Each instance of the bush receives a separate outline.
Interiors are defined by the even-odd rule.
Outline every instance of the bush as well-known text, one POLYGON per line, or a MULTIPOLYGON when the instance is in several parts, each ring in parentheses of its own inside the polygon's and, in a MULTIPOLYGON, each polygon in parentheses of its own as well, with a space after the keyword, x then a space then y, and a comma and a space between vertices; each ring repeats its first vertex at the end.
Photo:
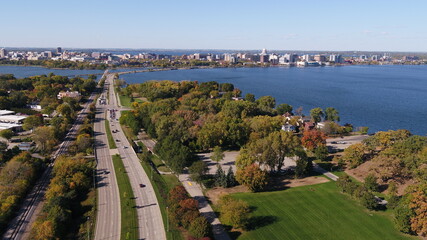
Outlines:
POLYGON ((239 183, 246 186, 247 187, 253 192, 255 192, 263 190, 264 188, 268 183, 268 176, 267 172, 260 169, 258 165, 254 164, 252 164, 242 169, 238 169, 237 171, 236 178, 239 183))
POLYGON ((206 218, 202 216, 200 216, 198 217, 192 221, 188 229, 191 235, 192 236, 199 239, 200 238, 202 238, 211 235, 211 230, 210 225, 206 218))
POLYGON ((377 177, 373 174, 369 174, 364 180, 364 185, 368 190, 376 192, 377 190, 378 192, 378 188, 377 177))

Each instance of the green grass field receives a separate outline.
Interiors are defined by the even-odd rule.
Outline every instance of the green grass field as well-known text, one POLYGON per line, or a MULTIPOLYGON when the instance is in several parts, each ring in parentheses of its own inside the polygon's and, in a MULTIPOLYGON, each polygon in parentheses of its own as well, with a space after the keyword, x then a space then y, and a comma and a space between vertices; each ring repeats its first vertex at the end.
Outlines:
POLYGON ((135 203, 134 196, 130 182, 122 161, 120 156, 117 154, 112 156, 113 160, 114 168, 118 184, 119 192, 120 196, 121 214, 121 240, 130 239, 138 239, 138 223, 137 212, 135 207, 135 203))
MULTIPOLYGON (((120 100, 120 104, 125 107, 131 107, 131 98, 127 96, 123 95, 119 95, 120 100)), ((135 98, 134 101, 139 103, 144 102, 140 99, 135 98)))
POLYGON ((352 199, 348 196, 340 193, 334 182, 327 182, 322 184, 292 188, 282 191, 258 193, 242 193, 232 194, 236 198, 245 200, 250 206, 254 208, 253 217, 255 229, 243 233, 237 239, 267 239, 269 240, 278 239, 282 240, 287 239, 299 239, 303 240, 314 239, 349 239, 354 240, 358 239, 362 240, 387 239, 418 239, 401 234, 395 229, 390 212, 372 212, 367 210, 356 201, 352 199))
POLYGON ((117 148, 113 137, 110 129, 109 121, 106 118, 105 122, 105 126, 107 135, 108 142, 110 149, 115 149, 117 148))

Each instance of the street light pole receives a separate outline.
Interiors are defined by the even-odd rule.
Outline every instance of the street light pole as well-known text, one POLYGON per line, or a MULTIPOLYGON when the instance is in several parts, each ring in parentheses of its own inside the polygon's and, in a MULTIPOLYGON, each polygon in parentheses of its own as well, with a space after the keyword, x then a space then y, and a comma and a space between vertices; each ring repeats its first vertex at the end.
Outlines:
POLYGON ((167 213, 166 212, 167 222, 167 232, 169 232, 169 222, 168 213, 169 215, 168 211, 168 207, 166 207, 167 213))
POLYGON ((90 218, 88 215, 87 220, 87 224, 88 238, 86 239, 90 240, 90 229, 89 225, 90 221, 89 222, 90 218))

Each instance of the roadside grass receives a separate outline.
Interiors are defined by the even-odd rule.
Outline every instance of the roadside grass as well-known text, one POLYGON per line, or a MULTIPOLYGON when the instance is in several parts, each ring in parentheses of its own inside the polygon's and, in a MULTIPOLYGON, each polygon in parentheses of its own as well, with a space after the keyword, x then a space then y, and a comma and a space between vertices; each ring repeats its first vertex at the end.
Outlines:
POLYGON ((277 239, 300 239, 304 240, 311 239, 344 239, 361 240, 368 239, 372 240, 379 239, 416 239, 418 238, 401 234, 394 226, 391 213, 389 211, 385 212, 368 211, 355 200, 344 194, 340 193, 334 181, 326 183, 292 188, 286 190, 273 192, 251 193, 238 193, 231 195, 235 198, 244 200, 254 209, 253 214, 253 218, 251 223, 252 229, 238 236, 238 239, 266 239, 270 240, 277 239))
POLYGON ((88 234, 92 240, 93 238, 95 233, 96 221, 96 216, 97 210, 96 212, 97 202, 97 190, 92 188, 88 194, 87 193, 87 198, 83 201, 81 203, 81 207, 84 212, 83 217, 83 221, 80 226, 79 237, 79 239, 87 239, 88 234))
POLYGON ((110 125, 108 120, 106 118, 105 120, 105 125, 107 136, 108 142, 110 149, 116 149, 117 147, 116 145, 110 129, 110 125))
POLYGON ((138 239, 139 235, 138 230, 138 223, 137 212, 135 206, 135 201, 134 196, 130 182, 122 161, 120 155, 117 154, 112 156, 114 167, 115 172, 117 179, 120 197, 121 215, 121 239, 138 239))

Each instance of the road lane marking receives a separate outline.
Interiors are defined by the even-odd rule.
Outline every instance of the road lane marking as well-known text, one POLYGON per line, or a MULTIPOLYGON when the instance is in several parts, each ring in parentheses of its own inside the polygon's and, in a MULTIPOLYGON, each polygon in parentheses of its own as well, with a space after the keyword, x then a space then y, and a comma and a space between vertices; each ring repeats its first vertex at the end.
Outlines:
POLYGON ((187 182, 189 186, 192 186, 191 182, 187 182))

